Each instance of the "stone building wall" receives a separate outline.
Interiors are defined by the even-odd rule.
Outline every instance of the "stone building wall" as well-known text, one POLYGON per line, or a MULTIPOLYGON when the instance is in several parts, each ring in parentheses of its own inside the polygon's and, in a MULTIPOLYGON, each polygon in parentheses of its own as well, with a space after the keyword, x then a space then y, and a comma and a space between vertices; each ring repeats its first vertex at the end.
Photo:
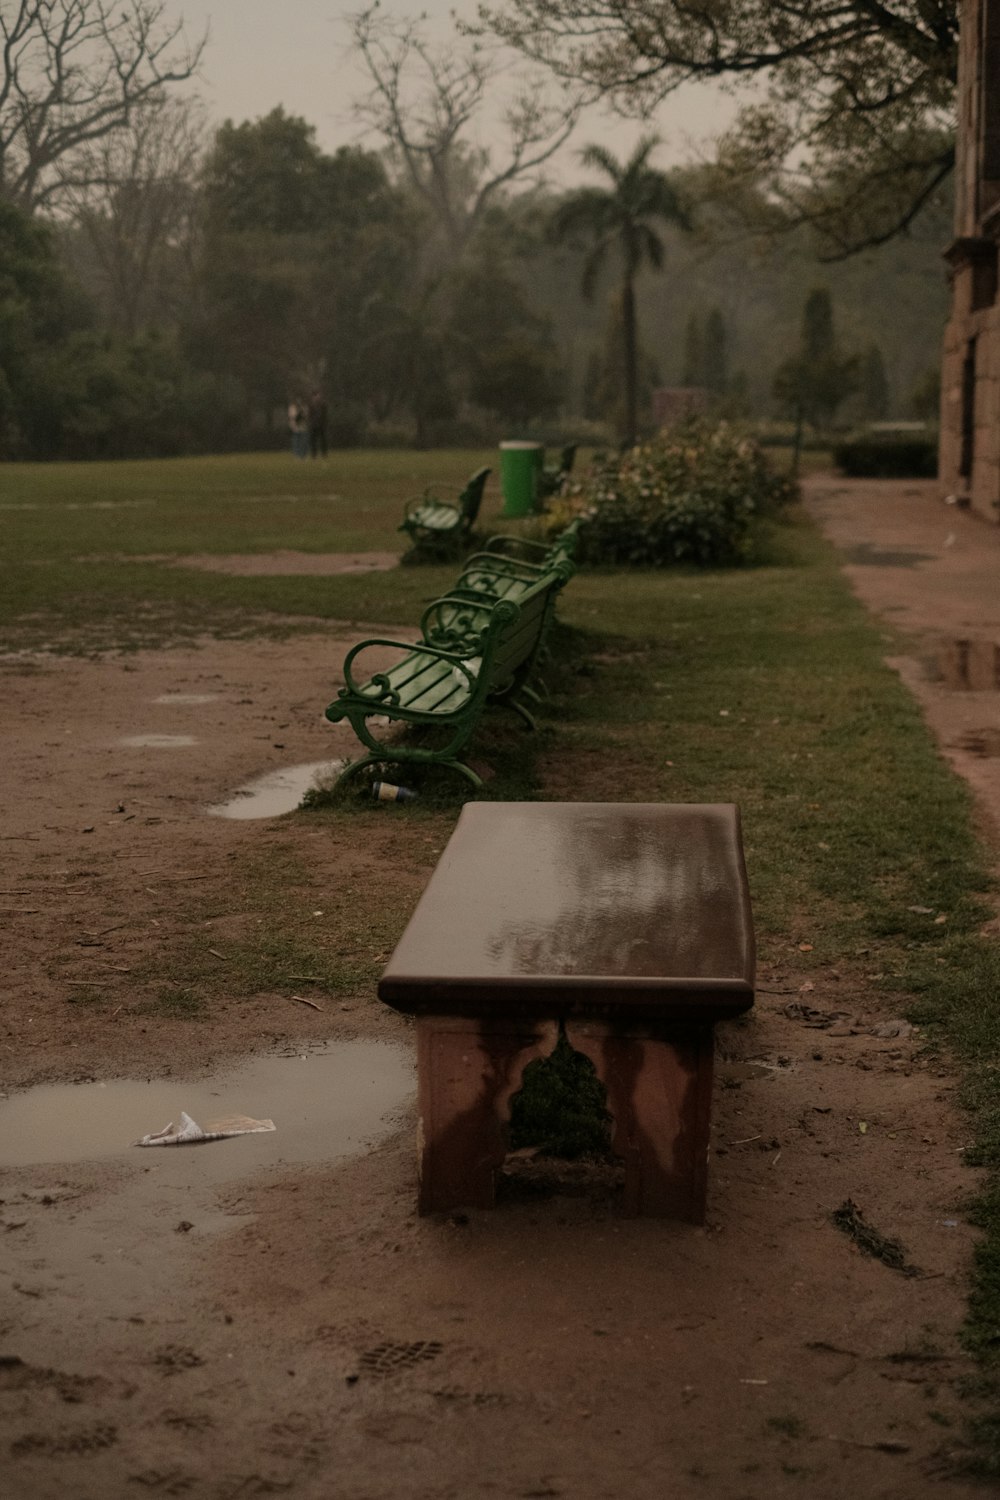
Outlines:
POLYGON ((962 0, 959 76, 959 122, 957 146, 955 240, 946 253, 951 272, 952 306, 945 334, 943 355, 940 476, 946 493, 956 495, 992 521, 1000 521, 1000 289, 997 282, 1000 251, 1000 0, 962 0))

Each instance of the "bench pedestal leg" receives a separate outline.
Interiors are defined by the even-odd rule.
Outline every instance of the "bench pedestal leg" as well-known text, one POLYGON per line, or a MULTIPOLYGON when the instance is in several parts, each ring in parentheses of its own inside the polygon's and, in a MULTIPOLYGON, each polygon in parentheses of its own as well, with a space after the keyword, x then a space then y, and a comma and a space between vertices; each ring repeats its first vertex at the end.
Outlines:
POLYGON ((603 1022, 566 1022, 566 1036, 571 1047, 589 1057, 607 1092, 607 1103, 615 1124, 611 1150, 625 1161, 624 1213, 632 1216, 643 1215, 672 1217, 699 1224, 704 1223, 714 1045, 712 1027, 668 1028, 632 1025, 621 1028, 603 1022))
POLYGON ((525 1066, 535 1058, 547 1056, 557 1044, 558 1030, 556 1021, 470 1020, 459 1017, 419 1016, 417 1023, 418 1073, 418 1102, 419 1212, 426 1213, 464 1207, 489 1208, 495 1201, 495 1172, 502 1164, 507 1149, 506 1134, 509 1099, 520 1087, 525 1066))

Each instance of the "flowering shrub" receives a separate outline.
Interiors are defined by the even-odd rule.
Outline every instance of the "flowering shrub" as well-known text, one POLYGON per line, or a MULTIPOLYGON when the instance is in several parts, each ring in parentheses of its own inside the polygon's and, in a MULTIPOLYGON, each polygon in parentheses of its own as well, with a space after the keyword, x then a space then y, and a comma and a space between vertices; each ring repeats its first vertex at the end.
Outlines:
POLYGON ((596 460, 588 473, 571 486, 568 499, 574 511, 585 516, 578 554, 580 561, 659 567, 678 562, 707 566, 730 565, 745 561, 752 552, 755 524, 797 497, 794 482, 772 473, 757 442, 733 425, 699 420, 666 433, 626 453, 596 460))

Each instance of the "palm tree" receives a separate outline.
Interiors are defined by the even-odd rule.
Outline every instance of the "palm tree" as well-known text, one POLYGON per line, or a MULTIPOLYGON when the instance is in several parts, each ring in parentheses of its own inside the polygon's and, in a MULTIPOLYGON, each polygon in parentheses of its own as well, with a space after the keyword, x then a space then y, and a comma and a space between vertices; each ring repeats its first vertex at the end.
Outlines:
POLYGON ((587 237, 592 243, 584 264, 581 291, 589 301, 609 252, 616 249, 621 265, 622 368, 625 397, 625 446, 635 445, 637 429, 638 353, 634 283, 639 270, 646 264, 657 270, 663 266, 664 244, 651 222, 657 220, 690 229, 688 217, 668 177, 648 164, 650 155, 661 139, 655 135, 642 137, 631 157, 623 165, 603 146, 591 144, 580 153, 582 162, 603 172, 610 181, 610 187, 584 187, 567 196, 555 211, 552 226, 556 239, 587 237))

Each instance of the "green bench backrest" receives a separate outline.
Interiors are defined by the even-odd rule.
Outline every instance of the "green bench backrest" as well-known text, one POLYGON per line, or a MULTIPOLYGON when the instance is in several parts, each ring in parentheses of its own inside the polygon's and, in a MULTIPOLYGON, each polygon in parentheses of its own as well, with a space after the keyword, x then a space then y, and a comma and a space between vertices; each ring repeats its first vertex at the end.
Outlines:
POLYGON ((482 502, 486 480, 491 472, 491 467, 484 467, 472 475, 461 494, 458 501, 458 507, 461 511, 465 524, 471 528, 476 522, 482 502))
POLYGON ((565 580, 563 573, 556 571, 544 575, 516 600, 504 600, 494 606, 487 635, 490 645, 484 658, 484 668, 488 671, 492 685, 503 685, 518 673, 520 668, 531 663, 540 646, 547 622, 555 603, 555 599, 565 580))

